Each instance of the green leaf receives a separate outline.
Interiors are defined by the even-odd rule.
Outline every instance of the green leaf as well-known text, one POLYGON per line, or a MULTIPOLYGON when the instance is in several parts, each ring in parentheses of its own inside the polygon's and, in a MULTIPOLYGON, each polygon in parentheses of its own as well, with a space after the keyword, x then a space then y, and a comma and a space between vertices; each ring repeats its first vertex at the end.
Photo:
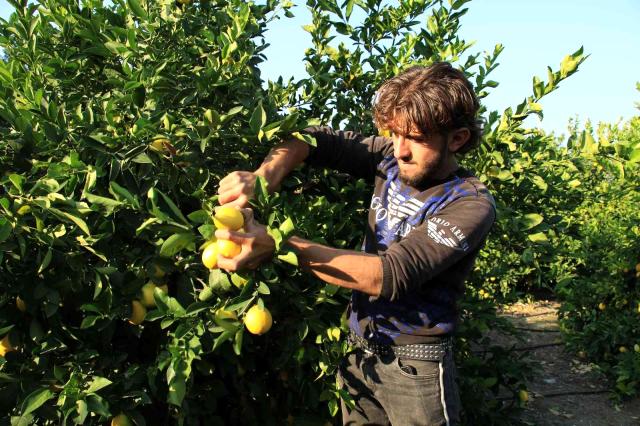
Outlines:
POLYGON ((266 113, 264 109, 261 100, 256 107, 253 112, 249 122, 249 126, 253 133, 256 134, 263 128, 266 122, 267 118, 266 113))
POLYGON ((23 176, 16 174, 11 174, 10 176, 9 174, 9 179, 19 192, 22 193, 22 187, 24 180, 25 180, 23 176))
POLYGON ((13 228, 10 223, 5 219, 1 217, 0 218, 0 243, 4 242, 11 234, 13 230, 13 228))
POLYGON ((279 229, 282 234, 282 238, 287 238, 295 229, 293 222, 289 216, 280 226, 279 229))
POLYGON ((629 158, 629 162, 632 163, 640 162, 640 148, 636 148, 638 149, 633 150, 629 158))
POLYGON ((52 259, 52 249, 53 248, 49 247, 38 269, 38 274, 42 273, 49 265, 52 259))
POLYGON ((260 283, 257 290, 260 294, 268 295, 270 294, 270 290, 268 286, 265 283, 261 282, 260 283))
POLYGON ((185 218, 181 211, 171 199, 161 191, 155 188, 155 192, 159 194, 170 209, 176 219, 177 219, 186 225, 190 225, 189 221, 185 218))
POLYGON ((198 229, 199 233, 207 240, 209 240, 213 238, 216 230, 215 226, 207 224, 208 225, 201 225, 198 229))
POLYGON ((114 181, 109 182, 109 191, 114 197, 120 201, 125 200, 127 201, 127 203, 133 206, 137 209, 141 208, 140 207, 138 200, 125 188, 120 185, 114 181))
POLYGON ((290 264, 296 266, 298 266, 298 260, 296 254, 292 251, 290 251, 283 255, 278 255, 278 259, 282 261, 290 264))
POLYGON ((269 197, 268 184, 265 178, 261 176, 257 176, 255 187, 255 193, 256 199, 259 203, 264 204, 268 203, 269 197))
POLYGON ((521 226, 522 224, 521 229, 524 230, 528 230, 535 227, 536 226, 543 222, 543 216, 539 214, 533 213, 530 214, 527 214, 520 218, 521 226))
POLYGON ((103 377, 95 376, 91 382, 90 381, 89 388, 85 391, 88 395, 90 393, 94 393, 108 386, 113 383, 111 381, 103 377))
POLYGON ((243 342, 244 327, 240 327, 236 332, 235 337, 233 348, 236 355, 241 355, 242 342, 243 342))
POLYGON ((197 210, 187 215, 187 217, 191 222, 196 223, 204 224, 207 223, 211 223, 211 219, 210 215, 207 211, 203 210, 197 210))
POLYGON ((236 334, 236 330, 233 331, 229 330, 224 330, 215 340, 211 351, 215 351, 221 344, 230 339, 236 334))
POLYGON ((81 219, 69 213, 50 207, 50 208, 46 209, 60 218, 70 221, 76 224, 87 236, 91 236, 89 229, 86 223, 81 219))
POLYGON ((547 237, 542 231, 538 233, 528 235, 528 239, 533 242, 536 243, 544 243, 548 242, 548 238, 547 237))
POLYGON ((188 367, 183 359, 174 359, 167 370, 167 382, 169 386, 167 400, 167 402, 180 407, 184 398, 186 390, 186 381, 188 377, 188 367))
POLYGON ((298 132, 294 132, 290 135, 293 137, 306 143, 311 146, 316 147, 317 147, 317 143, 316 138, 310 135, 298 132))
POLYGON ((90 203, 100 205, 112 209, 119 206, 123 205, 123 203, 119 201, 112 199, 87 193, 85 193, 84 196, 90 203))
POLYGON ((182 233, 177 233, 172 235, 164 241, 160 250, 160 255, 164 257, 171 257, 194 242, 195 236, 191 233, 184 232, 182 233))
POLYGON ((22 404, 21 411, 21 415, 24 416, 34 411, 56 395, 48 388, 42 388, 37 390, 36 390, 27 396, 24 400, 22 404))
POLYGON ((146 11, 142 8, 138 0, 127 0, 127 2, 129 6, 135 15, 142 20, 146 20, 147 19, 147 15, 146 11))

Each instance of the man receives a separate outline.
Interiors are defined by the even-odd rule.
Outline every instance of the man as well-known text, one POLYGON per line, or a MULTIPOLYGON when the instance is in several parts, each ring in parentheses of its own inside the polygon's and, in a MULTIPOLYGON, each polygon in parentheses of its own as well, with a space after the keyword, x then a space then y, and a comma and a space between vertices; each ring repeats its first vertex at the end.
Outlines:
MULTIPOLYGON (((265 178, 271 191, 276 189, 287 174, 303 162, 316 166, 327 166, 375 182, 362 252, 337 249, 292 236, 287 243, 296 253, 301 266, 324 281, 354 290, 349 306, 350 340, 356 348, 340 366, 340 379, 355 401, 355 409, 342 406, 344 424, 445 425, 458 423, 460 406, 456 382, 451 340, 456 324, 456 302, 462 295, 464 282, 495 218, 495 203, 485 186, 457 163, 456 155, 468 152, 479 143, 480 129, 476 116, 479 105, 471 85, 462 73, 447 63, 438 63, 428 67, 414 67, 384 83, 377 93, 373 111, 377 128, 390 131, 391 137, 363 137, 357 134, 318 127, 306 131, 317 139, 316 149, 298 140, 289 140, 273 148, 256 172, 233 172, 220 181, 219 203, 245 206, 253 194, 257 174, 265 178)), ((219 258, 219 266, 228 270, 255 267, 273 254, 274 246, 264 227, 253 220, 249 210, 245 209, 247 235, 226 231, 216 231, 217 238, 228 238, 243 245, 242 253, 234 259, 219 258)))

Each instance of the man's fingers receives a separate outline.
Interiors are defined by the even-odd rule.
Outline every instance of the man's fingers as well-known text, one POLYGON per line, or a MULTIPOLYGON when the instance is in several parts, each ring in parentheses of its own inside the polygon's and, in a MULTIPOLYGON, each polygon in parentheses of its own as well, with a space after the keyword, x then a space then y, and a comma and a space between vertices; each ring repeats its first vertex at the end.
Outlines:
POLYGON ((220 205, 233 206, 241 208, 248 204, 248 198, 245 194, 241 194, 238 196, 229 195, 228 193, 223 194, 218 196, 218 202, 220 205))
POLYGON ((236 260, 234 259, 230 259, 219 255, 218 257, 217 264, 218 268, 228 271, 234 271, 238 270, 238 265, 236 260))
POLYGON ((245 269, 255 269, 255 262, 251 263, 248 260, 250 254, 246 251, 232 258, 227 258, 218 254, 218 259, 217 266, 222 269, 229 271, 235 271, 245 269))
POLYGON ((251 239, 247 234, 229 230, 224 229, 220 229, 215 231, 215 237, 219 240, 229 240, 241 245, 247 242, 251 239))

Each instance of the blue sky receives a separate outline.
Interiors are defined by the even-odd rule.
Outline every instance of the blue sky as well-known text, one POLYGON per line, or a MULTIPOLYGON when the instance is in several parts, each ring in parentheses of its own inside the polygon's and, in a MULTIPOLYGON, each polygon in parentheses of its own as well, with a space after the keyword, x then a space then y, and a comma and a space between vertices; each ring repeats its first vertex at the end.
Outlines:
MULTIPOLYGON (((546 78, 546 65, 557 69, 562 58, 582 46, 590 56, 582 65, 580 71, 561 84, 559 89, 543 99, 544 119, 541 123, 535 118, 530 119, 527 124, 565 135, 569 119, 577 117, 582 124, 587 118, 594 122, 614 122, 640 114, 634 103, 640 102, 640 93, 634 88, 640 80, 640 57, 637 53, 640 45, 640 0, 612 0, 606 3, 599 0, 475 0, 468 4, 469 12, 461 20, 461 37, 469 41, 476 40, 474 51, 492 50, 497 42, 505 47, 493 76, 500 84, 484 101, 489 110, 501 111, 508 106, 515 106, 531 93, 531 82, 534 75, 546 78)), ((303 52, 310 44, 310 36, 300 28, 309 21, 305 5, 294 8, 297 18, 275 21, 266 36, 271 46, 265 51, 269 61, 262 66, 264 78, 275 79, 278 75, 300 77, 304 76, 303 52)), ((6 18, 12 10, 5 0, 0 0, 0 16, 6 18)), ((298 0, 295 4, 305 4, 298 0)))

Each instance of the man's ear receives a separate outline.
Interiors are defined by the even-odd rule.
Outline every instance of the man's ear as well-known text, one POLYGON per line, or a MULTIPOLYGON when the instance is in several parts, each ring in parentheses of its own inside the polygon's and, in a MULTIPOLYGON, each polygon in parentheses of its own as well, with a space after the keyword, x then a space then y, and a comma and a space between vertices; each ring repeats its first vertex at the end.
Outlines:
POLYGON ((471 134, 468 128, 460 128, 453 131, 449 133, 448 142, 448 148, 450 152, 455 153, 467 143, 470 138, 471 134))

